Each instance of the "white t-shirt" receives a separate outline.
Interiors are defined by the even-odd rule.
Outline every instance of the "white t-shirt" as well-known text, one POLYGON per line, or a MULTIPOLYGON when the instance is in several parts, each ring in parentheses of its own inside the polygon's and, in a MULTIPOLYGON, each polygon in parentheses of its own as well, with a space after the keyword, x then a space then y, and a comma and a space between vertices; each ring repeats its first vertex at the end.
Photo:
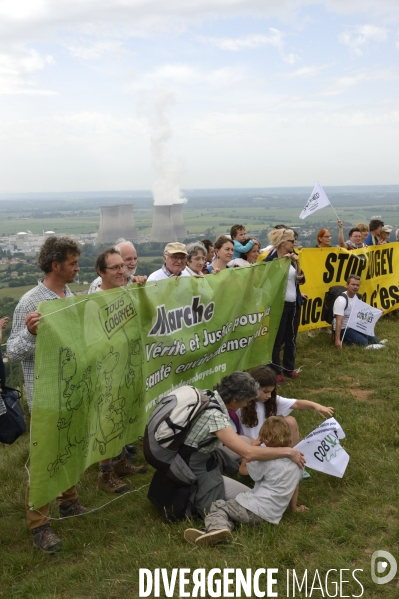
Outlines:
POLYGON ((254 489, 237 495, 235 499, 242 506, 270 523, 277 524, 279 523, 289 503, 302 476, 302 471, 293 461, 288 458, 283 458, 267 461, 254 461, 247 464, 248 471, 251 477, 255 482, 254 489))
POLYGON ((296 270, 291 264, 289 269, 288 276, 286 292, 285 299, 286 302, 296 302, 296 270))
MULTIPOLYGON (((162 268, 150 274, 147 280, 148 282, 161 280, 169 278, 162 268)), ((181 273, 180 277, 181 276, 190 276, 190 275, 185 268, 181 273)))
MULTIPOLYGON (((241 424, 242 434, 256 439, 259 437, 259 432, 265 420, 265 407, 263 402, 258 402, 258 400, 255 404, 257 415, 258 425, 254 427, 250 427, 242 423, 241 413, 241 409, 237 410, 237 414, 241 424)), ((277 405, 277 415, 282 416, 287 416, 292 412, 292 407, 295 403, 297 399, 292 399, 284 398, 278 395, 277 395, 276 399, 277 405)))
POLYGON ((230 268, 237 267, 250 267, 251 265, 249 262, 244 259, 240 258, 235 258, 228 263, 228 267, 230 268))
MULTIPOLYGON (((338 315, 343 316, 342 329, 346 328, 348 320, 350 316, 354 302, 355 302, 356 296, 352 298, 346 296, 348 300, 348 304, 345 310, 346 302, 346 298, 342 296, 338 296, 334 303, 333 310, 334 315, 338 315)), ((333 328, 335 331, 335 317, 333 323, 333 328)))

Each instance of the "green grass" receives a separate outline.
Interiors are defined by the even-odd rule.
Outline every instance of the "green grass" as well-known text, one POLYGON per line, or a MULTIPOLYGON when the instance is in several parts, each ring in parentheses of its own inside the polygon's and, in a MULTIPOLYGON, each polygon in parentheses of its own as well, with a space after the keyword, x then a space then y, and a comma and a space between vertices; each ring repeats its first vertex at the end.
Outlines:
MULTIPOLYGON (((12 287, 6 287, 0 288, 0 302, 5 297, 9 297, 13 299, 18 300, 29 290, 37 285, 26 285, 28 286, 12 287)), ((71 291, 75 292, 80 291, 85 291, 89 289, 89 285, 77 284, 78 283, 73 283, 68 285, 71 291)))
MULTIPOLYGON (((234 223, 244 223, 248 230, 254 231, 271 228, 276 222, 282 222, 294 226, 311 227, 314 222, 322 221, 327 225, 335 224, 336 220, 335 214, 331 208, 307 218, 305 222, 299 219, 299 214, 302 208, 298 206, 286 206, 283 200, 280 206, 270 206, 264 202, 260 201, 255 205, 237 204, 227 207, 208 207, 194 208, 195 203, 189 204, 185 207, 183 212, 185 225, 190 235, 197 234, 201 237, 207 228, 212 228, 214 239, 219 235, 228 231, 234 223)), ((96 214, 72 216, 66 211, 63 218, 21 218, 21 214, 17 212, 8 214, 7 219, 3 217, 0 228, 0 235, 6 235, 15 234, 20 231, 30 230, 36 235, 48 230, 52 230, 58 234, 74 234, 93 233, 98 231, 100 220, 99 210, 96 214)), ((397 223, 398 213, 390 205, 384 206, 379 205, 373 206, 337 206, 337 213, 341 219, 354 225, 360 222, 368 222, 371 216, 376 213, 384 214, 384 223, 393 225, 397 223)), ((140 235, 145 236, 150 234, 152 223, 152 209, 150 205, 147 209, 140 209, 134 210, 134 217, 136 226, 140 235)), ((304 197, 303 206, 308 198, 304 197)))
MULTIPOLYGON (((132 493, 124 495, 95 514, 53 523, 54 529, 64 540, 64 549, 60 555, 46 556, 33 549, 23 509, 26 478, 24 465, 28 455, 28 436, 21 437, 13 446, 0 446, 1 501, 0 506, 0 557, 1 569, 0 596, 7 598, 46 599, 121 599, 138 597, 139 568, 206 568, 279 568, 278 582, 279 597, 286 597, 285 586, 286 568, 294 568, 301 578, 306 567, 311 580, 317 568, 322 579, 328 569, 364 569, 356 574, 363 586, 365 599, 393 599, 398 597, 398 578, 386 585, 376 586, 370 578, 370 559, 373 552, 383 548, 398 558, 398 454, 399 448, 398 399, 399 315, 395 312, 378 323, 377 335, 390 338, 386 350, 371 352, 356 348, 346 348, 339 353, 325 334, 317 334, 312 340, 303 332, 298 339, 297 366, 303 366, 300 377, 279 390, 283 396, 312 400, 335 407, 335 415, 346 433, 343 445, 350 455, 350 461, 343 480, 311 471, 311 480, 300 483, 300 502, 310 507, 306 514, 286 513, 278 527, 265 523, 258 528, 237 527, 233 534, 233 542, 210 549, 195 548, 184 541, 183 532, 189 523, 166 524, 146 498, 147 488, 153 471, 131 479, 132 493)), ((78 485, 82 503, 91 508, 101 506, 111 499, 96 487, 97 466, 91 466, 78 485)), ((310 432, 321 421, 314 411, 296 412, 302 436, 310 432)), ((360 587, 356 584, 343 586, 343 595, 360 595, 360 587)), ((317 599, 323 596, 317 589, 311 596, 317 599)), ((344 581, 351 578, 350 572, 344 571, 344 581)), ((55 504, 52 515, 57 516, 55 504)))

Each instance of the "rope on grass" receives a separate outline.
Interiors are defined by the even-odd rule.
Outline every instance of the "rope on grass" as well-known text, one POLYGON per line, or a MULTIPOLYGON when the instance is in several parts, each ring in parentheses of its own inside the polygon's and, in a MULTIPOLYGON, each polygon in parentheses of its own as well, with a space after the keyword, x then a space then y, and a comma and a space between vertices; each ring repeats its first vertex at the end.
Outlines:
POLYGON ((127 491, 115 497, 101 506, 91 509, 84 513, 71 515, 57 518, 56 517, 46 516, 40 512, 40 510, 33 508, 30 509, 30 511, 34 511, 41 515, 45 518, 50 521, 59 521, 71 518, 86 516, 92 513, 98 513, 102 509, 113 502, 122 498, 132 493, 138 492, 142 490, 143 488, 148 487, 150 483, 141 486, 140 488, 127 491))

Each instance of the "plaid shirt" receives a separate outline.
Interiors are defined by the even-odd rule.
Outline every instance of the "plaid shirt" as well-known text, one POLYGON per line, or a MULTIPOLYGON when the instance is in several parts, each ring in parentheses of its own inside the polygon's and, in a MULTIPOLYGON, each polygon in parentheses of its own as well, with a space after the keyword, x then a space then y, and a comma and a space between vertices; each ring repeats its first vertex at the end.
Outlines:
MULTIPOLYGON (((25 323, 25 317, 31 312, 37 311, 38 304, 43 301, 47 301, 60 298, 59 296, 44 285, 41 278, 36 287, 22 296, 14 312, 11 334, 7 342, 7 352, 8 358, 12 361, 21 361, 24 377, 27 400, 30 411, 32 407, 33 381, 34 379, 34 361, 36 345, 36 335, 33 335, 29 332, 25 323)), ((66 298, 73 295, 69 288, 65 286, 64 290, 66 298)))
POLYGON ((200 443, 210 438, 214 438, 214 442, 209 444, 204 447, 199 449, 200 452, 209 453, 221 446, 221 443, 215 434, 215 432, 219 431, 231 426, 230 418, 226 407, 219 394, 215 391, 214 393, 215 399, 220 406, 222 411, 215 409, 204 410, 194 421, 186 438, 183 444, 197 448, 200 443))

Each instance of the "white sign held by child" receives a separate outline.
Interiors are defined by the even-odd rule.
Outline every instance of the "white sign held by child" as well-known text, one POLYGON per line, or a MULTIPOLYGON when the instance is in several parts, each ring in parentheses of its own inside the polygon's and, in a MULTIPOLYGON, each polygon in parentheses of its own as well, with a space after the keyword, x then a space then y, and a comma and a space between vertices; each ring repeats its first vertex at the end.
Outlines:
POLYGON ((327 206, 331 204, 327 196, 319 182, 317 182, 304 208, 298 218, 304 219, 318 210, 327 206))
POLYGON ((303 453, 306 460, 306 467, 337 477, 342 478, 345 472, 350 457, 340 444, 339 440, 345 438, 342 428, 334 418, 330 418, 324 422, 312 432, 294 447, 303 453))

